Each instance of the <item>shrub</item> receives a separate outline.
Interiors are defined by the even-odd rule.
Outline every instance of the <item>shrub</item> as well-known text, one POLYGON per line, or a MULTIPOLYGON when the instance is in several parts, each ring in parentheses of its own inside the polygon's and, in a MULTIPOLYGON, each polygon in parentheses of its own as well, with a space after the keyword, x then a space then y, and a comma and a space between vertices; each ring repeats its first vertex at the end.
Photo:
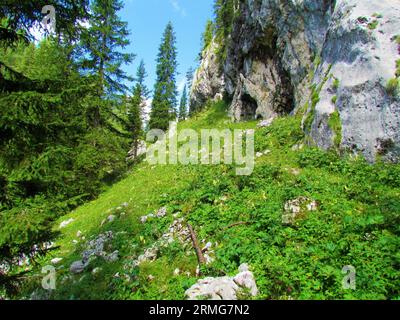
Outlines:
POLYGON ((327 167, 339 161, 337 154, 332 152, 327 152, 317 148, 308 148, 298 153, 298 163, 300 167, 313 167, 320 168, 327 167))
POLYGON ((372 21, 372 22, 368 24, 368 28, 371 30, 375 30, 378 26, 379 25, 379 21, 377 20, 376 20, 372 21))
POLYGON ((342 137, 342 128, 340 116, 339 112, 336 109, 335 112, 332 113, 329 118, 328 124, 330 128, 331 128, 335 135, 334 139, 334 143, 335 147, 339 148, 341 143, 342 137))
POLYGON ((389 95, 396 96, 398 94, 400 83, 399 85, 399 80, 397 78, 393 78, 388 81, 386 86, 386 90, 389 95))
POLYGON ((338 90, 340 83, 339 79, 335 78, 333 84, 333 88, 336 92, 338 90))

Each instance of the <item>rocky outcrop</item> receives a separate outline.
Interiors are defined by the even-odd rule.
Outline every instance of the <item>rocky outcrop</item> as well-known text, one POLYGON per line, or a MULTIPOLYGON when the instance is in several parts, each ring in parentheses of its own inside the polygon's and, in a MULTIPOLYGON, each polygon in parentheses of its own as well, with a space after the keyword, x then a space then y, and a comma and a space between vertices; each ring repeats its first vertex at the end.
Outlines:
POLYGON ((387 89, 387 84, 390 79, 395 77, 396 69, 396 61, 400 61, 399 45, 393 38, 400 33, 400 6, 398 2, 387 0, 373 0, 371 1, 338 1, 336 5, 321 53, 321 63, 316 72, 313 82, 318 85, 323 84, 319 93, 319 102, 314 106, 310 103, 309 112, 314 113, 313 121, 309 132, 314 143, 323 148, 333 147, 335 138, 340 138, 337 142, 341 147, 363 153, 372 162, 378 153, 389 160, 398 160, 400 153, 400 98, 392 95, 387 89), (335 113, 339 113, 341 132, 335 131, 334 125, 330 124, 335 113))
POLYGON ((120 251, 116 250, 111 253, 107 253, 105 249, 106 244, 110 242, 113 238, 113 234, 111 230, 99 235, 95 239, 88 242, 87 244, 87 248, 82 254, 82 259, 77 261, 73 262, 70 267, 70 272, 76 274, 83 272, 89 265, 93 257, 102 257, 105 261, 110 262, 114 262, 118 260, 119 252, 120 251))
POLYGON ((209 299, 210 300, 237 300, 240 294, 254 297, 258 295, 258 291, 254 276, 247 264, 242 264, 239 268, 239 272, 236 276, 232 277, 227 276, 214 278, 210 277, 203 279, 201 279, 194 285, 185 292, 185 297, 189 300, 209 299))
POLYGON ((222 63, 224 81, 211 81, 209 74, 218 74, 210 71, 218 68, 206 56, 199 70, 194 91, 203 101, 221 91, 215 86, 223 83, 225 92, 232 99, 230 114, 234 120, 258 118, 271 119, 283 114, 304 113, 303 127, 309 138, 308 142, 325 149, 339 147, 363 153, 368 160, 373 161, 378 154, 389 160, 398 160, 400 153, 400 98, 387 88, 388 81, 400 76, 400 71, 396 71, 396 62, 400 60, 400 7, 398 1, 386 0, 371 0, 367 1, 347 0, 246 0, 240 2, 232 33, 226 44, 226 59, 222 63), (198 90, 212 87, 212 90, 198 90))
POLYGON ((212 41, 206 50, 202 54, 201 63, 194 76, 190 96, 190 105, 192 110, 196 110, 203 106, 209 100, 215 100, 222 99, 224 94, 224 77, 221 66, 217 56, 218 44, 214 41, 212 41))

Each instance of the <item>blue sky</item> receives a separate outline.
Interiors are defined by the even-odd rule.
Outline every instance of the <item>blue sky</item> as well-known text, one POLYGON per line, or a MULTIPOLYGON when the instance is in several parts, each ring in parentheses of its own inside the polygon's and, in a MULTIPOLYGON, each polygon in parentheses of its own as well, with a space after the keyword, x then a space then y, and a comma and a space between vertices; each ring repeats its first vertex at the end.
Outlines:
POLYGON ((177 39, 178 61, 179 65, 178 70, 177 84, 181 92, 185 79, 185 75, 190 66, 196 67, 197 63, 195 60, 200 50, 200 41, 201 35, 204 30, 207 19, 213 18, 213 0, 126 0, 124 9, 120 11, 121 18, 128 23, 131 34, 130 38, 131 44, 127 49, 128 52, 132 52, 136 54, 135 62, 123 68, 130 75, 135 75, 140 60, 143 59, 145 63, 148 75, 147 84, 150 90, 153 90, 156 69, 156 65, 155 61, 163 32, 168 21, 172 21, 175 31, 177 39))

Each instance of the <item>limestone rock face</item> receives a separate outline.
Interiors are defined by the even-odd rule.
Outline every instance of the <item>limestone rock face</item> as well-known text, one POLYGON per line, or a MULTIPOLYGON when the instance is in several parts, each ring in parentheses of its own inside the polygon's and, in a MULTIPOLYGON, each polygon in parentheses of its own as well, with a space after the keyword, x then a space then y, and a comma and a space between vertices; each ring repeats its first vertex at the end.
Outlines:
POLYGON ((212 41, 208 48, 203 53, 201 63, 194 76, 190 96, 190 102, 191 108, 196 109, 203 106, 209 99, 214 100, 222 99, 224 94, 224 77, 221 66, 218 60, 217 55, 218 46, 216 42, 212 41))
POLYGON ((400 98, 390 94, 386 88, 389 79, 395 78, 396 70, 396 61, 400 61, 400 45, 394 40, 396 35, 400 34, 400 3, 396 1, 385 0, 353 1, 337 1, 335 9, 321 53, 321 64, 317 69, 314 79, 315 84, 324 84, 319 95, 320 100, 314 109, 315 116, 309 133, 317 146, 327 149, 332 146, 334 137, 338 134, 329 125, 329 120, 333 112, 339 112, 342 130, 340 143, 342 147, 358 152, 362 152, 368 160, 374 161, 378 153, 388 160, 397 161, 400 154, 400 98), (328 75, 328 80, 324 82, 324 76, 328 75))
POLYGON ((230 114, 234 120, 258 118, 272 119, 280 115, 302 112, 304 116, 303 128, 309 138, 308 142, 322 148, 339 147, 362 153, 370 161, 374 161, 377 155, 382 155, 386 160, 398 161, 400 154, 400 97, 386 89, 388 80, 396 78, 396 62, 400 60, 400 46, 399 42, 400 28, 400 5, 398 1, 388 0, 248 0, 240 2, 230 37, 226 42, 226 59, 219 64, 212 50, 213 44, 203 58, 202 64, 196 75, 192 95, 192 102, 201 103, 223 91, 232 99, 230 114), (217 72, 218 68, 223 70, 222 75, 217 72))

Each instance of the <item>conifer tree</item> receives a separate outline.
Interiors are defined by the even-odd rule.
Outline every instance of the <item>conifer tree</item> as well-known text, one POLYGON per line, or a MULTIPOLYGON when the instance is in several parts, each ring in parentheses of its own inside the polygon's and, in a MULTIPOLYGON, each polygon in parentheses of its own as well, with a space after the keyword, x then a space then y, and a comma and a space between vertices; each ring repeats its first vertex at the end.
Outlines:
POLYGON ((187 93, 187 89, 185 84, 185 86, 181 97, 179 111, 179 117, 178 115, 179 121, 182 121, 186 119, 187 115, 187 100, 188 102, 187 93))
POLYGON ((123 49, 127 47, 130 43, 128 39, 129 33, 127 26, 127 22, 121 21, 118 13, 123 7, 123 2, 119 0, 94 0, 91 5, 92 14, 89 20, 90 26, 87 31, 83 36, 82 44, 89 54, 90 59, 84 62, 84 66, 97 76, 99 81, 101 94, 109 94, 123 92, 128 89, 122 81, 131 79, 121 68, 123 64, 127 64, 132 62, 134 55, 118 51, 118 48, 123 49))
POLYGON ((202 54, 207 48, 209 46, 213 39, 214 33, 214 23, 212 20, 208 20, 206 24, 206 28, 201 37, 201 46, 200 59, 202 56, 202 54))
POLYGON ((156 129, 167 130, 170 121, 176 118, 177 91, 176 84, 177 60, 176 40, 174 30, 171 22, 169 22, 166 27, 163 35, 157 59, 157 74, 151 113, 150 116, 149 129, 156 129))
MULTIPOLYGON (((123 2, 119 0, 94 0, 91 4, 91 14, 89 19, 90 27, 83 33, 81 44, 83 49, 87 54, 89 58, 85 58, 82 62, 82 68, 95 76, 98 84, 98 94, 99 98, 114 98, 117 94, 126 92, 127 88, 124 81, 127 80, 132 80, 122 69, 122 64, 127 64, 133 62, 134 54, 122 53, 121 50, 127 47, 130 43, 128 39, 129 33, 127 26, 127 22, 121 21, 118 13, 123 7, 123 2)), ((93 116, 93 124, 98 127, 103 121, 100 110, 105 101, 99 101, 94 105, 93 116)), ((109 108, 109 106, 104 107, 109 108)))
POLYGON ((143 134, 143 122, 144 110, 147 98, 148 98, 149 92, 145 84, 145 79, 147 75, 144 63, 142 59, 139 65, 136 76, 136 84, 133 90, 133 95, 128 101, 128 125, 127 130, 134 148, 135 156, 136 158, 139 141, 143 134))
POLYGON ((190 67, 186 73, 186 81, 188 92, 189 96, 190 94, 195 71, 193 68, 194 67, 190 67))
POLYGON ((191 67, 190 67, 186 74, 186 81, 188 90, 187 97, 187 109, 189 110, 188 114, 189 116, 192 115, 193 112, 191 104, 191 94, 192 84, 194 76, 195 70, 191 67))

